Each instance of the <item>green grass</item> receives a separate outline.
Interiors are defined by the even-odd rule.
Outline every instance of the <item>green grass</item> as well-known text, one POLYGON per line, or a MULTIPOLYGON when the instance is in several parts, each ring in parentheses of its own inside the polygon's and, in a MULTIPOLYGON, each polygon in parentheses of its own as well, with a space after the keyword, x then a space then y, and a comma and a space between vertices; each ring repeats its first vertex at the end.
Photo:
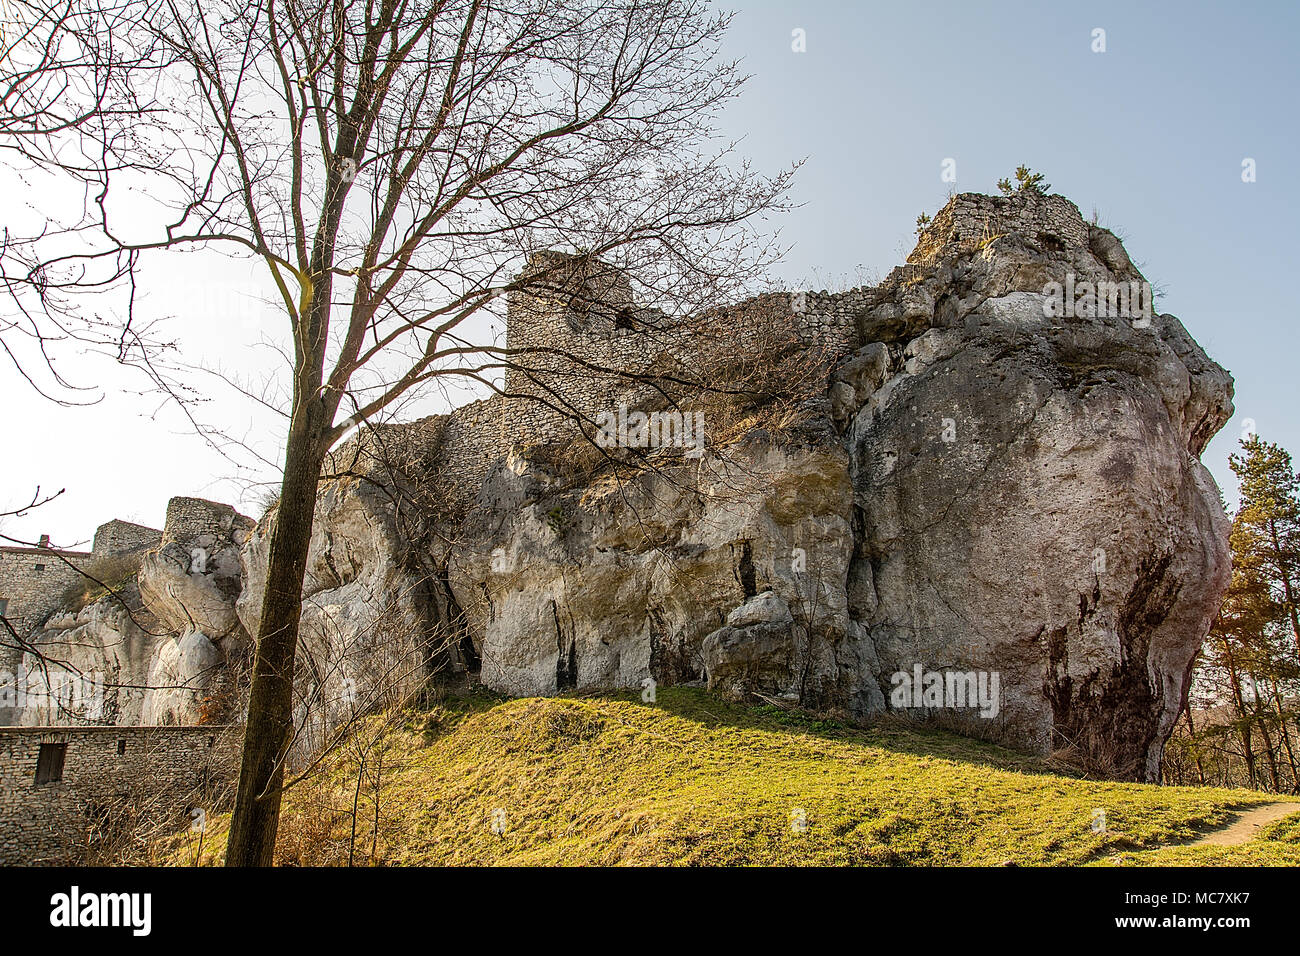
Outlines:
MULTIPOLYGON (((1300 861, 1300 816, 1281 821, 1244 848, 1172 847, 1226 821, 1233 809, 1272 799, 1255 791, 1166 787, 1088 781, 1055 774, 1037 760, 959 736, 892 723, 860 730, 767 708, 734 706, 694 689, 660 689, 655 705, 631 695, 502 700, 481 693, 429 711, 401 714, 385 735, 379 829, 373 830, 374 807, 363 792, 357 822, 357 861, 382 863, 416 865, 790 865, 957 865, 1200 864, 1294 865, 1300 861), (1096 808, 1106 813, 1106 833, 1091 830, 1096 808), (791 819, 801 811, 807 826, 800 832, 791 819)), ((318 780, 289 791, 277 855, 283 863, 346 862, 357 763, 344 756, 318 780)), ((192 863, 196 840, 189 834, 164 848, 170 862, 192 863)), ((223 850, 224 819, 206 834, 202 862, 213 862, 223 850)))

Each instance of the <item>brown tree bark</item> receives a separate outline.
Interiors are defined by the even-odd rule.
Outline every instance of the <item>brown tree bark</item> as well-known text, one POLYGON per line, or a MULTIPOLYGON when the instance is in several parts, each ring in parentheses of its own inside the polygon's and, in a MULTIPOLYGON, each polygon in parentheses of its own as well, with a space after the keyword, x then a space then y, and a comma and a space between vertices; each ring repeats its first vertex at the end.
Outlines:
POLYGON ((1201 786, 1206 786, 1206 778, 1203 763, 1199 751, 1195 745, 1195 727, 1193 722, 1191 702, 1189 701, 1184 713, 1185 713, 1189 736, 1189 740, 1192 744, 1191 749, 1196 765, 1198 772, 1199 782, 1201 786))
POLYGON ((271 542, 266 590, 261 615, 239 782, 226 856, 226 866, 270 866, 272 861, 280 811, 286 754, 292 738, 293 678, 301 609, 301 598, 322 458, 323 410, 318 402, 309 401, 294 422, 287 445, 284 477, 271 542))
POLYGON ((1289 730, 1287 726, 1287 718, 1283 700, 1279 690, 1279 681, 1273 681, 1273 701, 1278 715, 1281 734, 1284 747, 1286 751, 1292 776, 1291 792, 1296 792, 1300 787, 1300 772, 1298 768, 1289 730))
POLYGON ((1228 672, 1232 689, 1232 701, 1238 717, 1239 732, 1243 745, 1243 757, 1248 773, 1248 786, 1252 788, 1256 786, 1257 773, 1250 725, 1252 718, 1246 708, 1240 686, 1240 675, 1233 657, 1229 640, 1225 637, 1223 641, 1228 672))

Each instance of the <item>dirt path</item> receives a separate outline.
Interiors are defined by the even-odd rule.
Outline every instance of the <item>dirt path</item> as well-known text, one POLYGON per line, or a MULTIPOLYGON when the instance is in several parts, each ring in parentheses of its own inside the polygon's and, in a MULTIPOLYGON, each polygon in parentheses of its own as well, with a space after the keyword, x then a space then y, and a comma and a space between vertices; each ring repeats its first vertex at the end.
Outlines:
POLYGON ((1185 845, 1194 846, 1202 845, 1231 846, 1241 845, 1253 839, 1261 828, 1293 813, 1300 813, 1300 803, 1287 801, 1267 803, 1248 808, 1236 814, 1224 825, 1199 837, 1185 845))

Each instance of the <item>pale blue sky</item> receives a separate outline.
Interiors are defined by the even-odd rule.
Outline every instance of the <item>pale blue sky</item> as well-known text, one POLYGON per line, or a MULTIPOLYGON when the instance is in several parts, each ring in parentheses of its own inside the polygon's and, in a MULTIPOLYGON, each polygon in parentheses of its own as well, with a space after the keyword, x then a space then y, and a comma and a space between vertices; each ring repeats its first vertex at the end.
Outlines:
MULTIPOLYGON (((882 277, 910 250, 916 216, 940 208, 950 187, 939 179, 944 158, 956 160, 958 190, 990 191, 1021 162, 1045 173, 1052 186, 1121 234, 1129 252, 1163 296, 1156 307, 1179 316, 1195 338, 1237 379, 1237 416, 1212 443, 1204 458, 1231 501, 1235 495, 1227 460, 1248 417, 1263 435, 1300 455, 1300 429, 1294 417, 1300 377, 1292 367, 1298 310, 1290 283, 1300 257, 1300 188, 1290 165, 1300 153, 1294 101, 1299 90, 1300 5, 1289 3, 780 3, 744 0, 726 48, 755 76, 725 117, 724 130, 759 167, 774 170, 805 157, 793 194, 802 205, 779 223, 792 252, 777 273, 791 286, 829 287, 862 269, 882 277), (1257 160, 1257 182, 1240 181, 1244 157, 1257 160), (791 30, 806 31, 806 53, 791 51, 791 30), (1106 30, 1106 53, 1092 53, 1092 30, 1106 30)), ((69 489, 63 500, 5 529, 21 537, 50 531, 61 545, 87 540, 99 522, 121 516, 161 527, 168 496, 192 493, 258 509, 229 478, 230 466, 152 399, 122 392, 140 379, 103 378, 107 398, 93 409, 61 409, 41 403, 8 372, 0 375, 0 397, 7 409, 0 502, 12 506, 35 486, 69 489)), ((242 368, 260 358, 248 348, 261 323, 279 322, 253 305, 232 325, 231 302, 253 302, 235 265, 223 284, 210 263, 173 259, 152 293, 157 311, 183 313, 187 354, 242 368)), ((232 406, 226 426, 236 433, 273 437, 266 425, 232 406)), ((214 391, 211 413, 220 419, 224 400, 214 391)))
POLYGON ((1158 291, 1157 309, 1177 315, 1198 342, 1236 378, 1236 415, 1203 456, 1231 501, 1236 491, 1226 461, 1249 417, 1262 435, 1300 455, 1297 305, 1294 281, 1300 266, 1300 185, 1293 165, 1300 156, 1296 100, 1300 92, 1300 3, 1232 3, 821 2, 801 4, 753 1, 742 4, 727 47, 754 76, 744 98, 729 111, 726 130, 762 168, 806 157, 793 196, 804 205, 786 218, 781 231, 794 247, 780 275, 789 280, 850 277, 859 265, 883 277, 911 246, 916 216, 940 208, 949 187, 939 179, 942 160, 956 159, 958 191, 995 192, 994 183, 1022 162, 1043 172, 1057 191, 1122 235, 1129 253, 1158 291), (1242 159, 1256 159, 1257 182, 1241 182, 1242 159), (1105 29, 1106 53, 1091 52, 1093 28, 1105 29), (791 51, 791 30, 805 30, 807 52, 791 51))

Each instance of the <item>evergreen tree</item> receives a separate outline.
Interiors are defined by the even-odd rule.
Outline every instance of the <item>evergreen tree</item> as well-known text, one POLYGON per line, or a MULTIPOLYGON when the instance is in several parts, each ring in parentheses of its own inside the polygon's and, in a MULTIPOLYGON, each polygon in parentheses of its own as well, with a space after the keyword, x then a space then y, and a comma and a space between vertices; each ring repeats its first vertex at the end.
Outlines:
POLYGON ((1279 446, 1253 435, 1241 442, 1244 453, 1230 455, 1230 465, 1239 482, 1240 501, 1232 533, 1232 549, 1235 566, 1258 576, 1266 582, 1283 609, 1296 649, 1300 653, 1300 545, 1300 480, 1293 470, 1291 455, 1279 446))
POLYGON ((1195 664, 1185 729, 1180 726, 1167 751, 1166 780, 1188 783, 1193 765, 1198 782, 1257 787, 1278 792, 1300 790, 1300 773, 1295 752, 1300 740, 1300 612, 1300 480, 1293 470, 1291 456, 1279 446, 1254 436, 1241 442, 1242 451, 1229 457, 1239 484, 1239 503, 1230 534, 1233 568, 1230 586, 1195 664))

